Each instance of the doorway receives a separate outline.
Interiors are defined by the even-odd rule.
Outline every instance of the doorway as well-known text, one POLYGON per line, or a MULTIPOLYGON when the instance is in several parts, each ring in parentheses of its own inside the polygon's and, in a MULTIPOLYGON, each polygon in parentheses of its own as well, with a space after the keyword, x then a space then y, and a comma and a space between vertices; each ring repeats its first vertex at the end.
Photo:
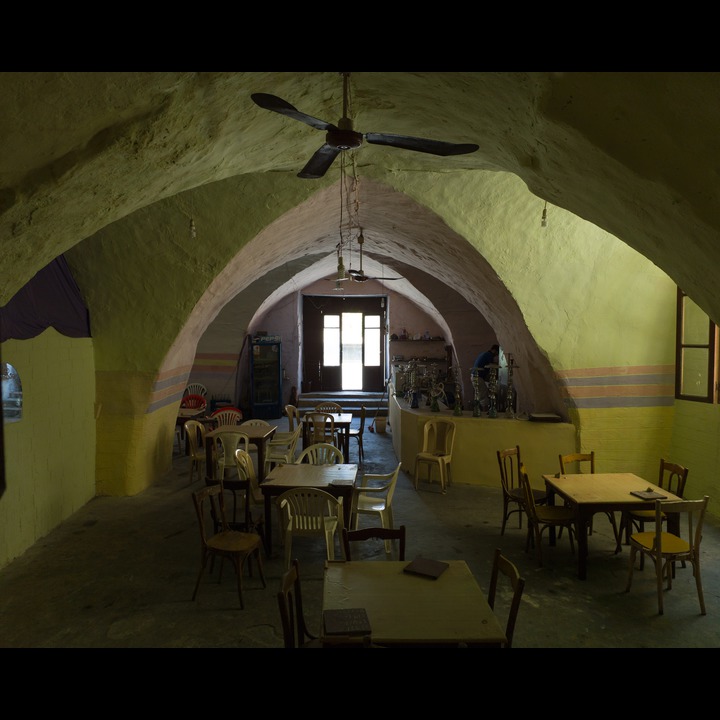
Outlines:
POLYGON ((387 296, 348 296, 344 297, 328 296, 303 296, 303 392, 324 391, 330 392, 347 391, 380 392, 384 390, 386 359, 386 336, 384 331, 386 324, 387 296))

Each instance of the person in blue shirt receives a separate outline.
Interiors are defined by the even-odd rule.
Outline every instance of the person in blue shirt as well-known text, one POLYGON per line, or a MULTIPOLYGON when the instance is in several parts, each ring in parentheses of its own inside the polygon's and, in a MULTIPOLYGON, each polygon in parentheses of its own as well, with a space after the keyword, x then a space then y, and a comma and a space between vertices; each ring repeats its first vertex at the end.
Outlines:
POLYGON ((486 381, 489 379, 489 370, 485 366, 489 364, 497 364, 499 359, 499 345, 493 344, 490 349, 485 351, 478 356, 473 366, 479 370, 478 375, 480 378, 486 381))
POLYGON ((483 412, 487 410, 489 406, 489 391, 487 385, 490 375, 490 370, 484 366, 491 364, 497 364, 499 360, 499 345, 493 344, 490 349, 485 351, 478 356, 473 366, 473 368, 478 370, 478 397, 480 408, 483 412))

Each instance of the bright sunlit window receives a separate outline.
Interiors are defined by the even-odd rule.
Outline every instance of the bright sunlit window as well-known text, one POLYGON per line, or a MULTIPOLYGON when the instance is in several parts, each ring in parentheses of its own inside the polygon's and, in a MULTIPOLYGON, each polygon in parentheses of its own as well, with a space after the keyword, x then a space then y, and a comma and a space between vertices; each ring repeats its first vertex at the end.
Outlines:
POLYGON ((717 374, 716 360, 717 356, 717 327, 696 303, 678 288, 677 309, 675 394, 676 399, 711 403, 716 402, 717 374))

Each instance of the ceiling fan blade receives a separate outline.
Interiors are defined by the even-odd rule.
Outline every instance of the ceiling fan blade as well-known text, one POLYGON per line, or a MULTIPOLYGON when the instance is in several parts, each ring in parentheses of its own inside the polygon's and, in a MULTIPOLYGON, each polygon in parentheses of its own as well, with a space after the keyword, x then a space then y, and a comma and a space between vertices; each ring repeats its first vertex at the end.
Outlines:
POLYGON ((341 150, 333 147, 327 144, 323 144, 314 154, 302 170, 297 176, 301 178, 317 179, 323 177, 341 150))
POLYGON ((325 131, 337 129, 335 125, 308 115, 298 110, 286 101, 274 95, 263 93, 253 93, 250 98, 259 106, 264 109, 276 112, 283 115, 302 122, 316 129, 325 131))
POLYGON ((385 133, 368 133, 363 136, 368 143, 395 147, 442 156, 462 155, 474 152, 480 148, 478 144, 459 144, 407 136, 389 134, 385 133))

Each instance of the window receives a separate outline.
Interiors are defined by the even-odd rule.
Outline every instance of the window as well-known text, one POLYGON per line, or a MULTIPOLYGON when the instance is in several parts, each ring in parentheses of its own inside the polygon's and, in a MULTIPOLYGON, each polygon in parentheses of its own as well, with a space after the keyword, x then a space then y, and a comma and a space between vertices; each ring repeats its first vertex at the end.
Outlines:
POLYGON ((675 398, 685 400, 711 403, 716 401, 717 373, 716 361, 717 353, 717 327, 690 297, 678 287, 677 304, 676 353, 675 398))
POLYGON ((3 418, 4 422, 14 422, 19 421, 22 417, 23 396, 22 389, 22 385, 17 371, 10 363, 0 363, 1 373, 3 418))

